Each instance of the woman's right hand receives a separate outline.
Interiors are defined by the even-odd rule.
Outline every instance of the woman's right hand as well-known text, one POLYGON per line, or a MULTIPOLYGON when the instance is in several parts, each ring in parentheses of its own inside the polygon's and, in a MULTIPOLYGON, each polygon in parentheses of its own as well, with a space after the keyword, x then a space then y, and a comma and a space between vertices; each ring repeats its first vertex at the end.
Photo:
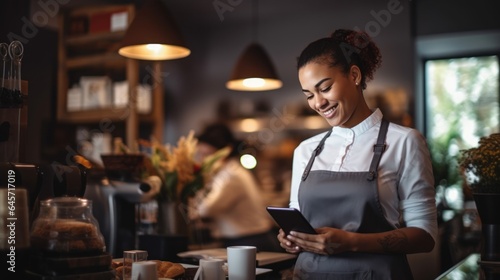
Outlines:
POLYGON ((301 248, 291 241, 287 239, 283 230, 281 228, 277 237, 280 243, 280 246, 284 249, 289 253, 297 253, 301 252, 301 248))

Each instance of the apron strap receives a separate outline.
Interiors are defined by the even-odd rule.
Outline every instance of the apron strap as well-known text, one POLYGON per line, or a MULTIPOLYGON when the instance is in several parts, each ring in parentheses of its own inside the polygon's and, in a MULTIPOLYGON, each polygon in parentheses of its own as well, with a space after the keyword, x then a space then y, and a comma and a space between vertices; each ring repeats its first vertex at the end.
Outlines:
POLYGON ((331 135, 332 131, 333 130, 329 130, 325 136, 323 138, 318 145, 314 150, 312 155, 304 171, 301 179, 303 180, 301 181, 305 181, 309 174, 316 156, 320 154, 323 149, 326 139, 331 135))
POLYGON ((373 156, 368 175, 367 180, 371 181, 375 179, 377 176, 377 172, 381 157, 386 147, 385 140, 389 124, 388 120, 382 119, 382 121, 378 136, 377 142, 374 146, 373 151, 374 149, 374 156, 373 156))

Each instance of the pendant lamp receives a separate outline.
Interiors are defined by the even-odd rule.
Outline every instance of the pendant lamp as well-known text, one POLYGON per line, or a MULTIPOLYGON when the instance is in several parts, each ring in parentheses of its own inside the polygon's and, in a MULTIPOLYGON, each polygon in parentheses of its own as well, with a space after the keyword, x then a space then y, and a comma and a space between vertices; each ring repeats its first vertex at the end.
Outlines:
POLYGON ((247 47, 239 58, 233 70, 229 81, 227 81, 226 86, 229 90, 246 91, 261 91, 278 89, 282 87, 282 83, 278 76, 276 71, 270 58, 262 46, 256 42, 256 33, 257 26, 256 17, 257 1, 255 0, 253 2, 252 12, 254 33, 254 42, 247 47))
POLYGON ((130 58, 142 60, 167 60, 183 58, 189 55, 190 51, 186 46, 178 29, 172 17, 167 10, 164 4, 159 0, 146 0, 141 9, 139 9, 127 30, 121 42, 121 46, 118 52, 121 55, 130 58))

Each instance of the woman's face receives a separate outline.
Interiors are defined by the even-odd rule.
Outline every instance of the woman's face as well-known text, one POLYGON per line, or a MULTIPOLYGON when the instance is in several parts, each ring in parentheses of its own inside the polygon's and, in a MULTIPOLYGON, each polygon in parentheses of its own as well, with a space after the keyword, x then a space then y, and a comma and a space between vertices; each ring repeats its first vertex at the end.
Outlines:
POLYGON ((337 67, 332 67, 326 63, 310 62, 299 69, 298 74, 301 87, 310 107, 327 120, 328 123, 332 126, 353 127, 366 118, 372 112, 366 111, 367 107, 361 91, 361 87, 356 84, 361 82, 361 74, 358 66, 352 66, 347 74, 343 73, 341 69, 337 67))

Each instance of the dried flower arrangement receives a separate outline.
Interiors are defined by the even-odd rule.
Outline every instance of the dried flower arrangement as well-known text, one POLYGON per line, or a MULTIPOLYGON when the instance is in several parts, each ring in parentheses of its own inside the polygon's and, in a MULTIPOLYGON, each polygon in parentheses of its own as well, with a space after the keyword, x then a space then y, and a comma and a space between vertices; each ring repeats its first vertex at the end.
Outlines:
POLYGON ((155 141, 145 145, 151 146, 151 153, 149 157, 151 165, 152 173, 159 176, 162 180, 163 184, 159 195, 159 199, 165 201, 173 201, 186 202, 188 197, 193 196, 199 189, 203 188, 205 182, 207 182, 216 170, 220 167, 222 160, 228 156, 231 150, 230 147, 223 148, 206 158, 201 162, 197 162, 195 158, 197 141, 192 130, 187 136, 183 136, 177 141, 177 146, 163 145, 155 141))

